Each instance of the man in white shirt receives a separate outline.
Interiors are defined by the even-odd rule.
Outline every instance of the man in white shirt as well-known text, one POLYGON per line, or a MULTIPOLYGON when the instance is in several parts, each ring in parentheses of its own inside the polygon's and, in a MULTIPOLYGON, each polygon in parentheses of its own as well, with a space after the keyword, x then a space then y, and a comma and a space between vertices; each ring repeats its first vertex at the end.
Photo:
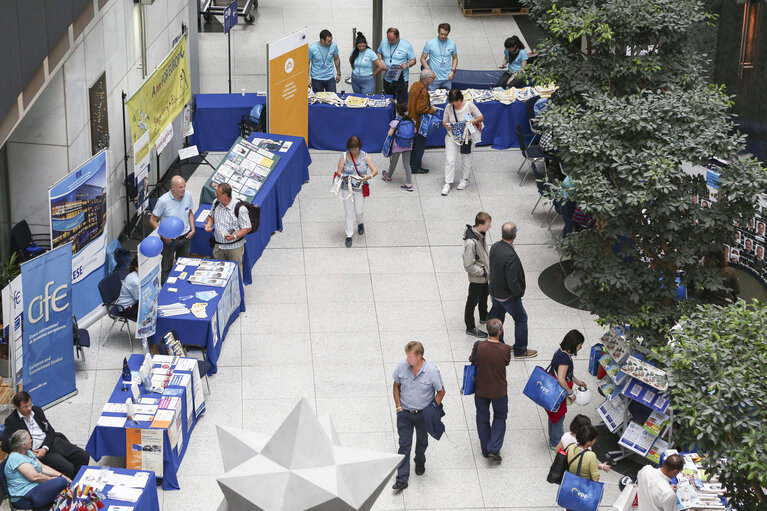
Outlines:
POLYGON ((680 473, 684 465, 684 460, 680 455, 676 454, 667 457, 662 466, 657 469, 647 465, 638 472, 638 492, 637 497, 638 511, 675 511, 677 501, 675 491, 670 481, 680 473))

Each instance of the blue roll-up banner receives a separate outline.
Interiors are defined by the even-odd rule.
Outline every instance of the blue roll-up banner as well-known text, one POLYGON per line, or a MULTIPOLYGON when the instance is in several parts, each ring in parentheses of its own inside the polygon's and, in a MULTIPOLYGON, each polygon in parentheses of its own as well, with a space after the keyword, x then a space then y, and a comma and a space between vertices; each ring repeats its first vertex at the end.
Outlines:
POLYGON ((24 312, 23 343, 23 374, 24 390, 31 394, 34 404, 44 406, 67 397, 76 391, 73 345, 72 298, 72 243, 66 243, 21 265, 24 312))
POLYGON ((105 263, 107 240, 107 152, 105 150, 98 153, 49 189, 51 228, 51 244, 53 248, 71 242, 73 250, 72 265, 72 277, 73 313, 79 321, 102 305, 97 285, 105 276, 105 263))

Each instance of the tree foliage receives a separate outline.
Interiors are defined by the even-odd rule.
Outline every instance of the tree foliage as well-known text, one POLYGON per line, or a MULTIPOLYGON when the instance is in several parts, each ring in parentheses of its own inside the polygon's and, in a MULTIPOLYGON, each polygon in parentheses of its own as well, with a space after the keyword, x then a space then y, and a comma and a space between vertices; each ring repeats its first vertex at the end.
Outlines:
POLYGON ((673 331, 673 340, 661 353, 669 368, 671 401, 676 415, 682 426, 677 432, 678 443, 689 443, 708 455, 704 462, 709 473, 718 475, 728 490, 728 497, 736 509, 752 510, 761 505, 767 507, 767 501, 761 488, 767 487, 767 388, 764 377, 764 369, 767 365, 767 316, 760 306, 733 305, 725 308, 714 306, 700 306, 688 316, 682 318, 679 329, 673 331))

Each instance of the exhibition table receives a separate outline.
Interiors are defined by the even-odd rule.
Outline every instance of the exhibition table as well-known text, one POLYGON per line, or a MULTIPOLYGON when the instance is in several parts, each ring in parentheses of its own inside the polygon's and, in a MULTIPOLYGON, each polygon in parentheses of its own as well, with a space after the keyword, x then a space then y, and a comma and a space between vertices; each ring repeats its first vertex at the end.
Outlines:
MULTIPOLYGON (((244 284, 252 283, 251 269, 266 247, 273 232, 282 230, 282 219, 287 210, 291 207, 304 182, 309 180, 308 167, 311 161, 304 139, 300 137, 256 133, 251 136, 251 141, 257 136, 280 140, 292 141, 293 143, 286 153, 282 153, 279 161, 256 194, 253 204, 260 206, 260 220, 258 230, 246 236, 246 241, 242 269, 244 284)), ((209 241, 212 234, 204 230, 204 222, 195 221, 195 234, 191 241, 191 253, 209 257, 213 255, 209 241)), ((211 204, 215 198, 214 191, 204 185, 200 200, 200 206, 194 216, 197 220, 203 210, 209 210, 211 204)), ((228 150, 237 137, 236 135, 228 144, 225 150, 228 150)))
MULTIPOLYGON (((179 405, 181 423, 180 432, 175 438, 177 443, 172 444, 169 433, 169 427, 162 428, 152 427, 152 421, 136 421, 124 420, 123 426, 96 424, 86 446, 86 450, 94 460, 98 461, 104 456, 127 457, 126 440, 130 432, 147 430, 162 431, 162 476, 155 471, 156 477, 162 477, 162 489, 167 490, 180 489, 177 476, 177 472, 187 448, 191 434, 200 414, 204 411, 204 401, 195 358, 195 363, 190 371, 178 371, 179 374, 187 374, 181 386, 169 384, 163 394, 149 393, 143 385, 138 386, 141 398, 162 398, 167 395, 180 398, 179 405)), ((130 390, 125 391, 123 381, 119 379, 105 407, 123 404, 132 394, 130 390)), ((132 373, 137 374, 144 359, 143 355, 133 354, 127 361, 132 373)), ((104 418, 115 420, 126 419, 126 413, 112 412, 104 410, 99 422, 104 418)), ((155 453, 158 446, 145 446, 142 450, 152 447, 155 453)), ((154 367, 159 367, 160 363, 154 363, 154 367)), ((132 448, 136 450, 136 444, 132 443, 132 448)), ((144 465, 143 470, 149 470, 144 465)))
MULTIPOLYGON (((484 117, 484 127, 479 145, 490 145, 494 149, 518 148, 519 146, 515 132, 515 127, 518 123, 522 128, 523 133, 527 134, 531 133, 524 102, 516 101, 508 105, 495 101, 474 103, 484 117)), ((440 125, 427 137, 427 147, 443 147, 446 134, 444 127, 440 125)), ((433 105, 444 110, 449 103, 433 105)))
MULTIPOLYGON (((345 150, 346 142, 351 135, 359 136, 363 143, 363 150, 373 153, 380 152, 388 130, 388 124, 394 117, 394 104, 384 108, 353 108, 317 103, 308 105, 308 139, 310 148, 325 150, 345 150)), ((190 139, 190 144, 196 144, 200 152, 213 151, 227 151, 233 142, 240 134, 239 124, 242 119, 256 104, 266 104, 266 97, 255 94, 196 94, 196 110, 193 124, 195 132, 190 139)), ((362 94, 347 94, 353 96, 366 96, 362 94)), ((376 94, 376 98, 384 97, 376 94)))
POLYGON ((152 471, 139 471, 112 467, 100 466, 82 466, 72 483, 73 486, 79 483, 93 485, 88 481, 81 481, 86 470, 106 471, 110 471, 121 476, 131 476, 145 472, 148 476, 145 486, 142 489, 141 494, 135 502, 124 500, 117 500, 108 498, 109 491, 115 486, 111 484, 104 485, 100 492, 104 497, 102 501, 105 510, 109 511, 111 506, 124 506, 135 511, 160 511, 157 490, 157 484, 155 476, 152 471))
POLYGON ((478 89, 492 89, 497 83, 504 71, 499 69, 491 70, 471 70, 457 69, 452 82, 452 87, 462 90, 471 88, 478 89))
POLYGON ((175 303, 182 303, 190 309, 187 313, 169 316, 158 314, 155 335, 151 338, 152 344, 160 344, 164 335, 171 330, 175 330, 182 345, 200 346, 206 350, 206 358, 212 365, 209 375, 217 372, 217 362, 229 327, 241 312, 245 312, 245 304, 242 298, 244 292, 239 272, 236 268, 228 278, 226 286, 222 287, 202 285, 189 282, 188 276, 193 274, 200 261, 210 261, 206 259, 179 258, 169 276, 170 281, 175 277, 175 283, 166 281, 158 297, 158 307, 161 311, 164 306, 175 303), (205 317, 199 318, 190 311, 194 303, 207 303, 205 317), (210 292, 216 292, 215 296, 206 301, 198 297, 198 292, 204 296, 210 292), (187 278, 180 278, 181 273, 186 273, 187 278))

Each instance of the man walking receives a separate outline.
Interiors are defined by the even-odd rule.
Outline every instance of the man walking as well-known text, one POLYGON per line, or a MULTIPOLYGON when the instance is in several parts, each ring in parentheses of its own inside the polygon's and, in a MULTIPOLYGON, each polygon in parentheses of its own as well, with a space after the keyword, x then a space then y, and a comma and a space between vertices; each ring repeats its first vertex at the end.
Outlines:
MULTIPOLYGON (((396 103, 403 103, 407 102, 407 96, 409 77, 409 68, 416 64, 416 60, 414 50, 412 46, 408 41, 400 39, 400 34, 397 28, 392 27, 387 30, 386 39, 381 42, 377 50, 378 57, 385 65, 387 70, 384 76, 384 93, 387 95, 394 95, 396 103), (393 79, 389 76, 389 70, 399 68, 402 70, 397 78, 393 79)), ((408 114, 412 117, 412 113, 408 114)))
POLYGON ((341 80, 340 60, 338 47, 333 41, 333 36, 329 30, 323 29, 319 35, 320 39, 311 44, 308 49, 309 62, 310 66, 310 77, 309 84, 312 88, 313 92, 336 92, 336 84, 341 80))
POLYGON ((430 69, 435 73, 436 78, 434 82, 429 86, 429 90, 435 90, 438 88, 443 88, 449 90, 452 88, 452 83, 458 63, 457 49, 454 41, 448 38, 451 28, 448 23, 443 23, 438 26, 438 37, 432 39, 425 44, 420 60, 423 70, 430 69))
POLYGON ((478 329, 474 319, 474 309, 479 308, 479 322, 484 323, 487 319, 487 310, 488 282, 490 278, 488 271, 490 267, 490 256, 487 250, 487 244, 485 238, 489 230, 492 219, 486 212, 480 211, 474 219, 474 227, 467 225, 463 235, 463 267, 469 275, 469 294, 466 298, 466 305, 463 315, 467 334, 484 339, 488 334, 478 329))
POLYGON ((425 471, 425 454, 428 444, 427 427, 423 412, 434 400, 439 406, 446 395, 440 372, 437 367, 423 358, 424 348, 420 342, 412 341, 405 346, 406 360, 398 365, 393 374, 393 395, 396 408, 397 425, 399 440, 399 454, 403 454, 404 458, 398 467, 396 481, 392 488, 398 492, 407 488, 410 471, 410 462, 409 458, 412 446, 413 433, 415 429, 416 441, 414 461, 416 475, 422 475, 425 471))
POLYGON ((191 194, 185 191, 186 182, 182 176, 174 176, 171 180, 171 189, 158 199, 150 217, 150 223, 154 229, 158 229, 161 222, 166 218, 175 217, 181 219, 184 224, 184 231, 178 238, 171 239, 160 236, 163 242, 161 270, 162 274, 162 282, 164 283, 172 268, 176 257, 189 257, 191 240, 195 233, 194 203, 191 194))
POLYGON ((219 260, 237 261, 239 267, 241 280, 242 278, 242 262, 244 251, 244 246, 246 241, 244 237, 251 229, 250 217, 246 208, 238 204, 231 199, 232 192, 231 185, 223 183, 216 188, 216 199, 206 220, 205 231, 210 232, 214 230, 213 226, 215 222, 215 229, 214 236, 216 244, 213 250, 213 258, 219 260))
POLYGON ((479 436, 482 456, 497 462, 501 462, 500 450, 504 441, 508 408, 506 369, 511 359, 511 347, 500 342, 499 336, 502 332, 502 324, 500 320, 494 318, 487 321, 488 339, 483 341, 477 341, 476 347, 469 359, 476 367, 475 390, 475 400, 477 431, 479 436), (493 420, 491 425, 489 408, 492 404, 493 411, 493 420))
POLYGON ((671 479, 675 478, 682 470, 684 466, 684 459, 678 453, 667 457, 661 467, 657 469, 649 465, 642 468, 637 475, 638 489, 637 495, 638 511, 675 511, 677 501, 675 492, 671 485, 671 479))
POLYGON ((421 122, 421 116, 425 114, 432 114, 436 112, 436 107, 431 105, 428 89, 430 85, 434 82, 435 76, 433 71, 429 70, 423 70, 420 75, 420 80, 414 83, 410 90, 408 98, 408 114, 415 122, 415 135, 413 143, 413 148, 410 155, 410 165, 412 174, 424 174, 430 171, 422 167, 422 160, 426 145, 427 138, 419 133, 421 122))
POLYGON ((492 307, 488 317, 500 319, 502 323, 507 312, 511 315, 515 324, 514 359, 525 359, 537 356, 537 351, 527 349, 528 339, 527 314, 523 306, 522 301, 526 287, 524 271, 520 260, 513 246, 517 233, 517 226, 512 222, 505 222, 502 227, 502 240, 493 244, 489 253, 490 265, 490 273, 489 290, 492 302, 492 307))

